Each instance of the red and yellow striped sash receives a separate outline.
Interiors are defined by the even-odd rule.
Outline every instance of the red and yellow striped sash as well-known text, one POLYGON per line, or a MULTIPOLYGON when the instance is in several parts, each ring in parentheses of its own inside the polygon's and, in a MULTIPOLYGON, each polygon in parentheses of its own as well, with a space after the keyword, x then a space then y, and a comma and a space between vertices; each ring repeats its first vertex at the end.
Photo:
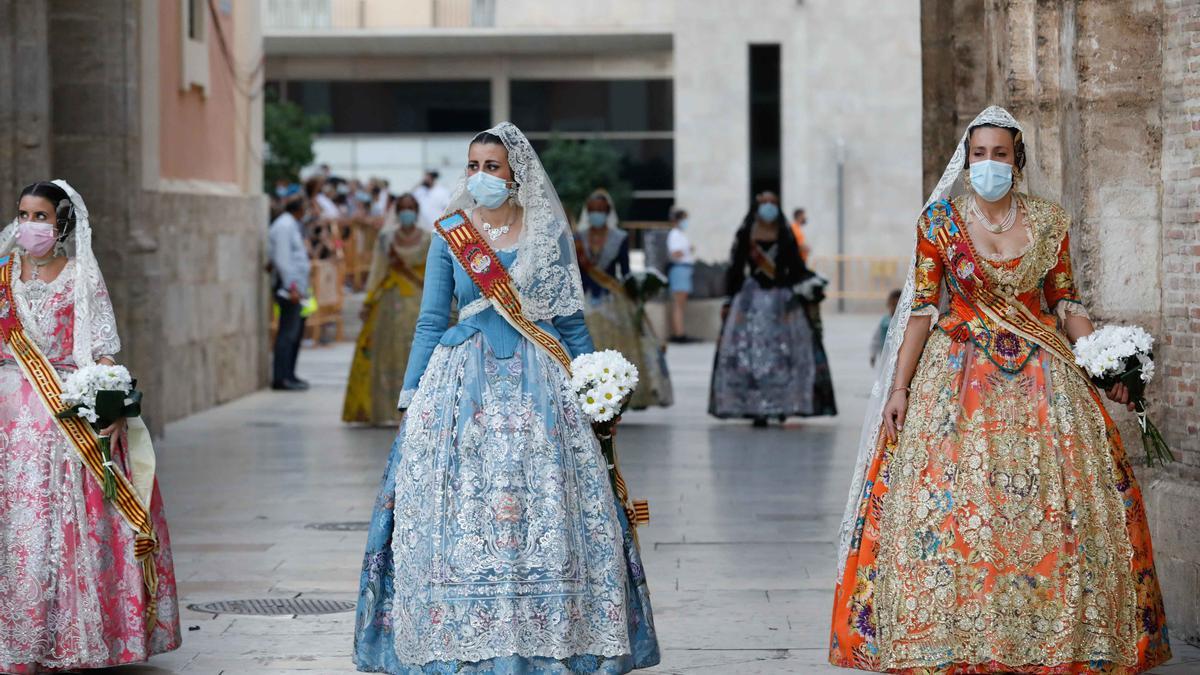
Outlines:
POLYGON ((494 251, 471 224, 465 213, 460 210, 445 216, 435 223, 435 228, 443 237, 455 257, 479 288, 482 294, 516 330, 560 363, 569 376, 571 371, 571 359, 559 341, 523 314, 519 295, 511 278, 494 251))
POLYGON ((1075 362, 1075 355, 1070 345, 1059 332, 1039 319, 1023 303, 1005 296, 993 290, 965 230, 965 223, 955 208, 947 200, 944 215, 930 209, 934 239, 944 262, 948 282, 958 287, 962 296, 976 304, 996 324, 1018 336, 1030 341, 1059 358, 1078 374, 1091 381, 1075 362), (948 222, 935 222, 944 217, 948 222))

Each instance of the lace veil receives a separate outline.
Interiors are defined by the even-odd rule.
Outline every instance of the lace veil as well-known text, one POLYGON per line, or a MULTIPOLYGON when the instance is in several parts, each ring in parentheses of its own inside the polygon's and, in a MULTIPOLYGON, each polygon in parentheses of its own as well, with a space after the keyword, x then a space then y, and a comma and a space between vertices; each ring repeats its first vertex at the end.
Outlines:
MULTIPOLYGON (((73 361, 78 367, 82 368, 96 364, 93 352, 93 332, 90 328, 95 320, 103 317, 104 309, 99 306, 104 286, 99 266, 92 249, 92 234, 87 207, 81 196, 64 179, 51 181, 66 192, 72 203, 76 223, 73 231, 66 241, 67 251, 74 259, 74 327, 73 361)), ((12 254, 17 246, 16 241, 18 223, 14 220, 0 235, 0 257, 12 254)))
MULTIPOLYGON (((859 501, 864 488, 865 476, 873 457, 878 442, 882 418, 882 411, 893 386, 898 354, 910 317, 915 284, 916 241, 913 245, 913 257, 909 265, 906 281, 895 313, 889 325, 888 335, 879 359, 875 382, 866 411, 846 508, 839 531, 838 564, 838 576, 842 576, 857 522, 859 501)), ((949 197, 957 184, 966 162, 965 144, 972 129, 985 124, 1022 131, 1019 124, 1008 111, 998 106, 989 106, 968 125, 939 181, 924 203, 919 218, 934 203, 949 197)))
MULTIPOLYGON (((499 137, 505 146, 516 186, 514 198, 524 210, 524 225, 518 240, 517 259, 510 272, 520 296, 524 315, 532 321, 547 320, 576 313, 583 309, 583 292, 572 232, 559 198, 536 153, 526 136, 511 122, 503 122, 485 132, 499 137)), ((470 214, 477 206, 466 186, 467 175, 465 169, 452 193, 447 212, 462 210, 470 214)))

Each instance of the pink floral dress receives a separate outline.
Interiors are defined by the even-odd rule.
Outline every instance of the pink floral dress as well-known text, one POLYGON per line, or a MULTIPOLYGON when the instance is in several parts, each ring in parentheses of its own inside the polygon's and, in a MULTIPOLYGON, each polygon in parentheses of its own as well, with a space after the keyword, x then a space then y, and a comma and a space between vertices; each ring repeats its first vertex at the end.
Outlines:
MULTIPOLYGON (((141 564, 134 556, 134 532, 117 510, 104 500, 102 488, 87 469, 17 365, 7 345, 0 345, 0 571, 0 672, 27 673, 112 666, 144 661, 151 655, 175 649, 180 643, 179 617, 169 537, 157 485, 152 495, 151 516, 160 543, 155 558, 158 573, 157 620, 149 631, 145 623, 147 600, 141 564)), ((70 261, 59 276, 51 282, 20 281, 20 260, 13 269, 13 295, 22 325, 62 376, 72 371, 74 261, 70 261)), ((115 355, 121 348, 108 292, 101 286, 100 310, 90 326, 96 358, 115 355)), ((115 461, 124 465, 124 438, 114 441, 115 461)))

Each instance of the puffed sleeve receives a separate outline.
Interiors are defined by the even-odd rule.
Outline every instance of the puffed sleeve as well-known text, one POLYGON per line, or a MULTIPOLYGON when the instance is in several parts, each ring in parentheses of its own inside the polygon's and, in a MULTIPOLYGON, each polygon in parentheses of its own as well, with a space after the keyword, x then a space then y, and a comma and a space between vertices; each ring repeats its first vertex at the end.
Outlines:
POLYGON ((1059 320, 1065 322, 1068 315, 1089 316, 1083 304, 1073 276, 1069 248, 1069 235, 1064 234, 1060 243, 1055 265, 1049 271, 1043 281, 1043 290, 1047 307, 1058 316, 1059 320))
POLYGON ((926 235, 926 219, 922 218, 918 226, 916 256, 914 274, 914 292, 911 308, 912 315, 924 315, 931 316, 933 321, 937 320, 941 297, 944 268, 941 256, 936 246, 926 235))
POLYGON ((121 350, 121 342, 118 334, 115 314, 107 287, 98 269, 99 278, 89 326, 93 359, 97 361, 102 358, 114 358, 121 350))
POLYGON ((434 350, 448 327, 454 286, 452 258, 445 240, 440 236, 433 236, 427 257, 422 298, 402 390, 398 404, 398 409, 405 409, 409 406, 434 350))

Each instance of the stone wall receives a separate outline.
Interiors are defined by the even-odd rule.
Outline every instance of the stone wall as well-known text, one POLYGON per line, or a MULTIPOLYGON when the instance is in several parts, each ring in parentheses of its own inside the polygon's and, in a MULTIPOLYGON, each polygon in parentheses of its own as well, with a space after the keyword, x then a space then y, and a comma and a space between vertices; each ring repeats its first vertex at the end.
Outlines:
POLYGON ((46 175, 50 167, 50 151, 48 134, 50 109, 49 66, 46 56, 46 3, 17 0, 0 0, 0 205, 0 223, 8 223, 11 210, 16 207, 12 200, 25 183, 20 182, 25 174, 46 175))
POLYGON ((1167 370, 1157 414, 1166 425, 1166 433, 1183 466, 1173 466, 1165 478, 1151 485, 1150 494, 1158 565, 1170 596, 1168 612, 1173 634, 1194 643, 1200 642, 1200 540, 1195 535, 1194 523, 1200 514, 1200 407, 1196 404, 1200 387, 1200 161, 1200 0, 1169 0, 1163 4, 1162 195, 1161 247, 1162 327, 1158 356, 1167 370))
POLYGON ((234 192, 192 193, 144 189, 142 146, 147 127, 157 133, 157 124, 144 124, 141 105, 140 14, 138 4, 115 0, 0 0, 0 195, 13 195, 28 182, 49 177, 67 178, 86 199, 95 233, 94 248, 111 293, 124 348, 118 359, 129 366, 146 395, 146 420, 157 434, 167 422, 258 389, 266 383, 266 288, 261 264, 266 218, 265 197, 234 192))
MULTIPOLYGON (((1195 481, 1200 455, 1195 433, 1200 415, 1195 399, 1200 382, 1195 334, 1200 328, 1200 234, 1197 191, 1200 161, 1200 80, 1196 55, 1200 40, 1200 0, 1115 3, 1093 0, 1050 3, 1033 0, 922 0, 922 32, 925 103, 925 181, 931 186, 966 123, 989 102, 1004 105, 1022 122, 1029 154, 1026 190, 1062 202, 1073 218, 1072 253, 1081 290, 1097 323, 1138 322, 1158 336, 1162 371, 1151 392, 1155 414, 1182 460, 1158 472, 1138 469, 1147 500, 1173 636, 1200 641, 1200 550, 1189 526, 1200 513, 1200 488, 1195 481)), ((1141 450, 1130 414, 1114 409, 1135 466, 1141 450)))

